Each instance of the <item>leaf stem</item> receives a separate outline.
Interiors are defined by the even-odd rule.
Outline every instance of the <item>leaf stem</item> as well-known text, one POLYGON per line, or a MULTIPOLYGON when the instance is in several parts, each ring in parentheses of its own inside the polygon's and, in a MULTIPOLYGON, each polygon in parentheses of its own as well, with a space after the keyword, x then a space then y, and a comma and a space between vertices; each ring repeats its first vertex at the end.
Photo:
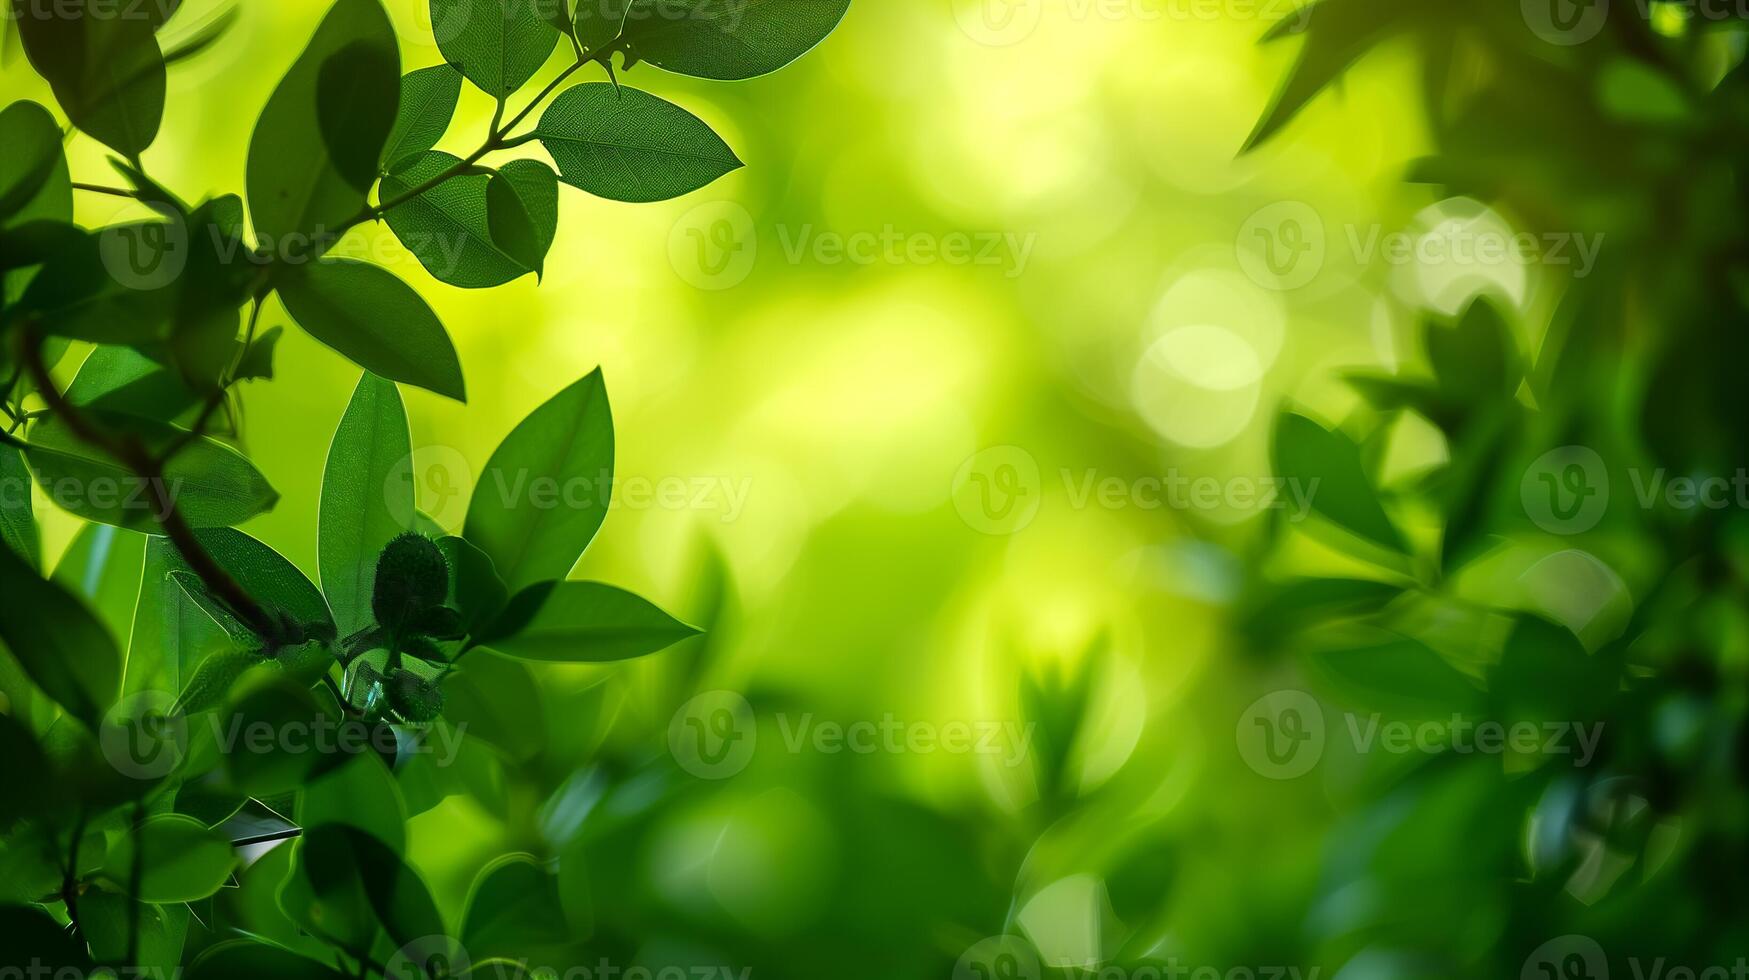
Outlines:
POLYGON ((89 183, 74 182, 70 185, 74 190, 78 190, 137 200, 141 198, 139 192, 129 189, 89 183))

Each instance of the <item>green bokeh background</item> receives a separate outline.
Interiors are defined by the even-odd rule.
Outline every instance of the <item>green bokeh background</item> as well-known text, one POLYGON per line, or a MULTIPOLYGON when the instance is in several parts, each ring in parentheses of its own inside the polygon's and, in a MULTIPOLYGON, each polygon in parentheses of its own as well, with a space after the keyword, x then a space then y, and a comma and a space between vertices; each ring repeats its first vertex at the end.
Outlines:
MULTIPOLYGON (((971 752, 792 753, 770 711, 749 769, 651 809, 622 851, 627 892, 596 897, 644 909, 644 941, 714 948, 775 975, 938 976, 975 942, 1016 920, 1040 948, 1072 957, 1114 941, 1101 909, 1126 873, 1166 900, 1152 922, 1190 962, 1279 962, 1235 938, 1297 930, 1331 821, 1326 780, 1274 784, 1243 766, 1233 726, 1257 686, 1223 622, 1244 544, 1262 530, 1256 509, 1079 501, 1085 480, 1268 476, 1268 430, 1284 398, 1339 418, 1356 397, 1335 379, 1341 369, 1397 365, 1420 307, 1449 311, 1489 283, 1529 312, 1553 302, 1545 270, 1512 266, 1473 273, 1365 261, 1348 242, 1456 219, 1512 223, 1401 180, 1408 162, 1427 152, 1409 52, 1388 47, 1261 150, 1238 153, 1294 52, 1255 42, 1280 12, 1242 3, 1017 4, 1024 37, 995 32, 971 2, 856 0, 840 29, 808 57, 771 76, 737 84, 696 82, 640 65, 623 79, 684 105, 721 132, 748 167, 675 202, 625 206, 566 189, 545 278, 472 293, 434 282, 381 225, 352 232, 341 253, 367 252, 421 289, 455 337, 471 398, 465 406, 406 388, 425 509, 457 529, 473 473, 517 419, 599 364, 615 409, 618 478, 708 485, 708 505, 616 505, 574 576, 611 581, 695 615, 714 553, 730 585, 701 688, 756 692, 790 721, 1016 722, 1021 677, 1092 664, 1092 734, 1077 744, 1071 772, 1090 801, 1065 820, 1040 815, 1037 767, 971 752), (1024 263, 1004 246, 993 265, 901 260, 825 262, 787 247, 817 234, 881 234, 890 229, 938 243, 954 232, 1026 243, 1024 263), (1328 248, 1313 279, 1288 290, 1256 273, 1258 214, 1303 205, 1322 223, 1328 248), (710 281, 698 250, 737 214, 736 254, 753 256, 744 279, 710 281), (979 481, 1017 464, 1023 527, 982 511, 979 481), (1159 867, 1112 863, 1140 834, 1159 836, 1159 867)), ((252 120, 327 8, 322 0, 248 0, 226 41, 173 72, 163 133, 144 159, 151 174, 187 198, 241 189, 252 120)), ((272 302, 262 325, 287 324, 273 382, 246 386, 246 445, 282 497, 276 511, 244 526, 313 574, 321 463, 359 369, 298 331, 272 302)), ((617 669, 542 668, 544 723, 567 746, 578 694, 603 683, 606 754, 622 759, 662 757, 673 704, 663 656, 617 669)), ((478 868, 504 849, 529 846, 521 830, 460 795, 413 819, 410 854, 453 916, 478 868)), ((407 70, 440 61, 421 0, 392 0, 407 70)), ((470 87, 442 149, 469 151, 490 121, 490 103, 470 87)), ((3 71, 8 98, 51 99, 16 56, 3 71)), ((76 179, 108 173, 101 148, 79 137, 68 148, 76 179)), ((133 205, 80 194, 80 223, 108 224, 133 205)), ((46 553, 64 549, 76 522, 47 517, 46 553)), ((1406 438, 1401 473, 1425 463, 1406 438)))

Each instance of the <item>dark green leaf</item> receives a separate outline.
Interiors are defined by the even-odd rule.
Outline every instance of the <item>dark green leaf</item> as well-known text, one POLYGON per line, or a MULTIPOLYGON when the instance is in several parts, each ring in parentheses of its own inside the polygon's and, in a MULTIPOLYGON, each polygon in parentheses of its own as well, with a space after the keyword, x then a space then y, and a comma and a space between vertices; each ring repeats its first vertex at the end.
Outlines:
POLYGON ((168 423, 177 421, 201 399, 173 372, 133 348, 104 345, 95 349, 81 365, 79 371, 64 393, 68 403, 82 407, 168 423))
MULTIPOLYGON (((146 345, 167 339, 178 298, 173 279, 167 282, 160 273, 173 226, 160 220, 110 226, 97 233, 53 225, 53 234, 39 235, 29 243, 36 250, 31 263, 42 265, 7 315, 15 319, 29 316, 45 334, 98 343, 146 345)), ((38 228, 41 222, 14 231, 38 228)))
POLYGON ((1408 638, 1382 637, 1354 645, 1315 652, 1308 657, 1314 669, 1344 698, 1356 707, 1385 711, 1412 718, 1448 719, 1454 714, 1473 713, 1480 705, 1480 693, 1476 684, 1424 644, 1408 638))
POLYGON ((831 33, 846 13, 851 0, 634 0, 623 26, 631 55, 664 69, 689 76, 726 80, 744 79, 775 71, 800 57, 831 33))
POLYGON ((269 380, 273 379, 273 357, 277 343, 284 332, 281 326, 273 326, 261 334, 247 347, 237 365, 234 376, 239 381, 256 379, 269 380))
POLYGON ((256 980, 346 980, 344 975, 319 962, 302 956, 285 949, 252 940, 237 940, 216 945, 203 952, 188 969, 187 980, 234 980, 243 976, 256 980))
POLYGON ((338 825, 357 829, 373 836, 397 853, 404 851, 406 840, 405 809, 393 778, 383 763, 373 753, 365 753, 344 763, 310 784, 303 792, 298 811, 298 822, 308 832, 322 826, 338 825))
POLYGON ((601 82, 578 85, 561 94, 546 108, 536 132, 567 183, 603 198, 631 202, 648 202, 670 199, 697 189, 743 165, 733 152, 705 123, 682 108, 639 90, 601 82))
POLYGON ((360 379, 330 446, 322 484, 318 533, 318 548, 322 587, 335 616, 340 635, 347 636, 371 624, 370 603, 377 557, 392 538, 406 530, 414 508, 414 492, 405 465, 412 453, 410 431, 398 388, 366 371, 360 379))
POLYGON ((330 639, 336 635, 335 624, 324 597, 299 569, 269 546, 242 532, 228 527, 198 530, 195 533, 201 544, 230 576, 270 612, 304 627, 312 634, 330 639))
POLYGON ((462 661, 460 669, 445 680, 446 718, 469 738, 491 745, 515 761, 529 761, 547 749, 542 692, 527 664, 485 650, 474 650, 462 661))
POLYGON ((0 227, 14 227, 33 221, 70 221, 72 216, 72 195, 69 172, 62 146, 62 133, 49 111, 35 102, 20 100, 0 111, 0 145, 8 146, 7 152, 0 156, 0 227))
POLYGON ((451 569, 451 587, 447 600, 452 607, 460 611, 464 630, 471 634, 492 621, 508 601, 508 590, 488 555, 461 537, 445 536, 437 542, 451 569))
MULTIPOLYGON (((264 661, 259 651, 225 650, 213 654, 202 661, 189 682, 177 699, 175 710, 179 713, 192 716, 218 707, 226 701, 234 685, 250 668, 261 665, 264 661)), ((188 573, 175 573, 179 576, 188 573)))
POLYGON ((24 49, 34 68, 49 81, 59 102, 75 126, 129 158, 137 157, 157 136, 165 104, 166 76, 164 63, 150 18, 120 15, 116 5, 95 0, 67 0, 47 5, 20 0, 13 4, 24 49))
POLYGON ((34 515, 30 475, 21 451, 16 446, 0 445, 0 543, 9 548, 33 569, 40 569, 42 565, 40 539, 34 515))
POLYGON ((236 865, 236 858, 228 838, 191 817, 173 814, 150 817, 124 834, 111 849, 104 876, 119 887, 127 889, 136 852, 141 856, 143 868, 137 899, 153 903, 189 902, 210 896, 223 885, 236 865))
POLYGON ((306 843, 306 860, 342 862, 356 870, 368 902, 385 931, 398 947, 445 933, 444 924, 426 885, 402 860, 396 852, 373 836, 350 827, 329 826, 313 829, 306 843))
POLYGON ((1429 320, 1425 333, 1427 350, 1442 391, 1459 405, 1512 397, 1523 374, 1522 363, 1510 328, 1496 307, 1486 299, 1477 299, 1471 303, 1455 327, 1445 327, 1429 320))
POLYGON ((558 215, 558 178, 549 167, 539 161, 519 160, 505 164, 486 186, 488 224, 491 237, 496 246, 521 266, 536 271, 537 277, 544 274, 544 261, 556 234, 558 215))
POLYGON ((536 584, 514 595, 504 611, 478 640, 498 652, 523 659, 566 662, 606 662, 633 658, 652 653, 700 632, 680 622, 637 595, 599 582, 565 581, 536 584))
POLYGON ((578 0, 572 26, 573 35, 586 55, 592 55, 619 38, 628 12, 631 6, 631 0, 578 0))
POLYGON ((379 172, 387 174, 404 158, 431 150, 449 127, 459 99, 462 77, 452 65, 444 64, 413 71, 402 77, 399 103, 394 126, 385 144, 379 163, 379 172))
POLYGON ((431 0, 431 22, 438 45, 446 60, 491 97, 500 98, 515 92, 541 68, 561 38, 536 2, 529 0, 431 0))
POLYGON ((113 638, 98 619, 81 601, 58 585, 44 579, 10 549, 0 548, 0 627, 0 639, 39 689, 93 729, 119 692, 122 657, 113 638))
POLYGON ((466 398, 458 357, 440 321, 417 292, 387 271, 370 264, 342 259, 325 259, 289 274, 278 287, 287 310, 308 333, 364 368, 384 378, 418 386, 464 402, 466 398))
POLYGON ((460 940, 471 956, 483 960, 497 957, 524 958, 563 944, 571 936, 562 908, 557 875, 539 866, 528 855, 512 854, 498 859, 480 872, 470 890, 460 940))
POLYGON ((361 212, 395 117, 400 83, 397 42, 391 23, 376 0, 338 0, 323 20, 311 42, 272 95, 257 122, 249 150, 247 176, 248 199, 257 234, 285 258, 295 241, 285 235, 329 235, 361 212))
POLYGON ((1401 552, 1407 544, 1384 510, 1363 467, 1358 446, 1343 433, 1327 429, 1305 416, 1286 412, 1280 418, 1275 435, 1274 458, 1278 478, 1297 482, 1308 496, 1313 510, 1345 529, 1382 546, 1401 552))
POLYGON ((570 506, 565 491, 550 499, 541 488, 553 485, 563 490, 580 485, 586 490, 611 486, 614 461, 612 418, 599 368, 552 397, 518 424, 493 453, 481 474, 469 504, 463 537, 487 554, 512 593, 536 583, 565 577, 592 539, 605 516, 606 502, 587 492, 571 497, 583 506, 570 506))
POLYGON ((129 948, 128 934, 138 918, 138 947, 136 965, 143 976, 170 976, 179 968, 190 916, 185 904, 158 905, 135 902, 123 895, 92 890, 77 898, 79 919, 93 955, 101 961, 122 962, 126 960, 129 948))
MULTIPOLYGON (((499 285, 524 275, 531 269, 515 259, 493 239, 486 189, 494 179, 485 172, 472 172, 450 178, 442 184, 389 210, 384 217, 392 230, 433 277, 444 283, 464 288, 484 288, 499 285)), ((398 170, 382 180, 382 194, 389 198, 399 197, 459 163, 458 157, 435 151, 403 159, 398 170)))

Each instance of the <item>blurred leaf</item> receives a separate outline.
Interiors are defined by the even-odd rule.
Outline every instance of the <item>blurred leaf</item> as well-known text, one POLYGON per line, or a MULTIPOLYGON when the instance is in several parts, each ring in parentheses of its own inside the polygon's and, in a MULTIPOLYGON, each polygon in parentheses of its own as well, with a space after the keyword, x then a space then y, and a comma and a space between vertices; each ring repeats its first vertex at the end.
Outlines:
POLYGON ((498 655, 488 650, 472 650, 446 682, 446 719, 460 731, 464 731, 470 740, 476 739, 499 748, 514 761, 525 762, 538 756, 546 746, 544 734, 546 723, 542 692, 529 667, 522 662, 498 655))
POLYGON ((243 353, 238 363, 234 376, 236 381, 255 380, 271 380, 273 376, 273 357, 278 342, 284 331, 281 326, 273 326, 254 339, 243 353))
POLYGON ((67 163, 62 145, 62 133, 51 113, 38 103, 22 99, 0 110, 0 143, 8 147, 7 153, 0 156, 0 227, 15 227, 35 220, 70 221, 72 217, 72 193, 67 163))
POLYGON ((25 672, 40 689, 92 729, 120 691, 121 656, 114 641, 102 624, 79 600, 58 585, 42 579, 34 569, 9 549, 0 548, 0 612, 0 638, 25 672))
POLYGON ((246 185, 256 233, 283 259, 297 234, 330 235, 362 211, 387 138, 394 124, 400 85, 398 50, 394 29, 377 0, 336 0, 308 46, 273 93, 257 122, 249 148, 246 185))
POLYGON ((136 852, 142 855, 142 874, 137 898, 142 902, 162 903, 195 901, 216 892, 229 877, 237 861, 229 839, 187 815, 166 814, 148 818, 124 834, 111 849, 105 871, 106 878, 124 890, 128 888, 136 852))
POLYGON ((175 422, 201 399, 173 372, 133 348, 102 344, 87 357, 63 395, 72 405, 168 423, 175 422))
POLYGON ((45 334, 103 344, 147 345, 167 339, 177 299, 174 283, 148 288, 135 288, 148 280, 132 280, 133 269, 127 267, 128 283, 119 278, 138 243, 166 241, 172 233, 164 221, 144 221, 109 226, 98 232, 86 232, 64 226, 43 227, 41 222, 15 229, 14 234, 36 233, 26 244, 34 251, 27 264, 42 264, 42 269, 32 277, 15 304, 5 312, 12 321, 28 318, 45 334))
POLYGON ((165 104, 166 76, 163 58, 154 33, 156 25, 148 18, 118 15, 116 5, 95 0, 65 0, 49 5, 16 0, 13 6, 23 47, 34 69, 49 81, 57 99, 75 126, 131 159, 151 145, 158 132, 165 104))
POLYGON ((602 583, 561 581, 536 584, 514 595, 503 612, 477 640, 499 653, 524 659, 567 662, 604 662, 634 658, 656 652, 699 631, 678 621, 644 599, 632 593, 602 583))
POLYGON ((175 710, 179 713, 191 716, 219 707, 226 701, 234 685, 249 669, 265 662, 259 650, 225 650, 210 655, 202 661, 175 703, 175 710))
POLYGON ((379 163, 379 173, 390 173, 402 159, 431 150, 449 127, 459 99, 462 76, 452 65, 443 64, 415 70, 402 77, 400 99, 393 129, 387 139, 379 163))
POLYGON ((1441 388, 1455 403, 1466 404, 1512 397, 1523 375, 1523 366, 1509 326, 1496 307, 1486 299, 1477 299, 1470 304, 1454 328, 1443 327, 1429 320, 1425 333, 1427 349, 1441 388))
POLYGON ((663 69, 690 76, 724 80, 744 79, 775 71, 801 56, 830 34, 846 13, 851 0, 745 0, 736 3, 717 0, 633 0, 623 28, 631 54, 663 69))
POLYGON ((627 202, 649 202, 669 199, 693 191, 742 166, 733 152, 703 121, 679 107, 640 90, 600 82, 577 85, 558 96, 543 113, 536 133, 556 163, 565 182, 600 197, 627 202))
POLYGON ((514 854, 501 857, 482 870, 474 881, 467 902, 461 941, 471 957, 521 959, 540 955, 540 951, 563 947, 571 933, 563 912, 558 876, 538 865, 530 855, 514 854))
POLYGON ((431 0, 431 21, 440 51, 448 62, 492 98, 501 98, 515 92, 542 67, 556 46, 560 37, 535 0, 431 0))
POLYGON ((356 874, 370 907, 395 946, 403 946, 444 933, 444 925, 425 883, 403 862, 398 854, 372 835, 346 826, 321 826, 306 833, 302 855, 309 874, 321 890, 330 880, 356 874))
POLYGON ((1326 429, 1305 416, 1289 412, 1280 415, 1275 435, 1274 455, 1276 474, 1284 480, 1297 481, 1309 496, 1313 510, 1355 534, 1395 551, 1405 551, 1406 542, 1385 512, 1370 481, 1362 467, 1359 447, 1344 434, 1326 429))
MULTIPOLYGON (((493 235, 487 189, 494 179, 484 171, 461 174, 387 211, 385 219, 398 238, 436 280, 463 288, 484 288, 500 285, 526 274, 531 269, 512 257, 493 235)), ((461 162, 458 157, 435 151, 401 159, 399 169, 383 179, 382 195, 396 199, 461 162)))
POLYGON ((347 761, 304 787, 296 820, 309 833, 322 826, 337 825, 353 828, 373 836, 399 855, 406 847, 405 808, 394 780, 382 761, 373 753, 366 752, 347 761))
POLYGON ((1448 719, 1454 714, 1472 714, 1480 705, 1480 692, 1476 684, 1423 643, 1406 637, 1361 638, 1352 644, 1313 652, 1307 658, 1313 669, 1345 699, 1363 708, 1416 717, 1448 719))
POLYGON ((600 368, 553 396, 523 419, 494 451, 477 481, 468 509, 463 536, 487 555, 513 594, 535 583, 565 577, 593 538, 605 516, 607 501, 586 496, 584 506, 573 506, 565 500, 538 498, 539 488, 550 483, 562 492, 580 483, 588 488, 611 487, 615 455, 612 419, 600 368))
POLYGON ((232 980, 246 976, 252 980, 346 980, 345 976, 323 964, 279 947, 248 939, 220 943, 205 950, 195 959, 188 971, 187 980, 232 980))
POLYGON ((332 609, 340 637, 347 636, 373 623, 370 606, 378 556, 391 540, 406 530, 414 508, 413 488, 409 479, 397 479, 397 467, 405 467, 412 456, 411 438, 406 414, 397 386, 366 371, 361 377, 331 442, 322 481, 318 537, 321 586, 332 609))
POLYGON ((30 474, 20 450, 12 445, 0 445, 0 542, 25 561, 32 570, 40 570, 42 563, 40 538, 33 510, 30 474))
POLYGON ((128 933, 137 915, 139 927, 137 967, 144 975, 167 976, 179 969, 190 916, 186 905, 137 903, 123 895, 89 890, 76 900, 80 923, 94 957, 105 962, 124 962, 129 948, 128 933))
POLYGON ((1297 60, 1243 146, 1241 153, 1256 148, 1289 122, 1317 94, 1336 79, 1354 62, 1385 38, 1402 29, 1411 18, 1428 15, 1435 5, 1424 3, 1398 3, 1391 0, 1319 0, 1285 16, 1264 35, 1265 42, 1304 33, 1305 39, 1297 60))
POLYGON ((458 357, 440 321, 417 292, 387 271, 371 264, 341 259, 325 259, 289 274, 278 286, 287 310, 309 334, 378 376, 424 388, 463 402, 466 398, 458 357))
POLYGON ((1614 687, 1614 679, 1569 630, 1534 616, 1519 616, 1502 650, 1500 661, 1490 674, 1490 697, 1495 712, 1505 722, 1578 722, 1597 717, 1614 687))

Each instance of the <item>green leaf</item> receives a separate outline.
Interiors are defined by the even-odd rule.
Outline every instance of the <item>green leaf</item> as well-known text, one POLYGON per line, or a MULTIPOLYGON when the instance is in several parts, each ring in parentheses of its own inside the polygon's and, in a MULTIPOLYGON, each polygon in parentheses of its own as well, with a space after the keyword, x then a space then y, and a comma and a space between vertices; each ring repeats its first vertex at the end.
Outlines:
POLYGON ((136 853, 141 854, 142 872, 137 898, 141 901, 155 903, 190 902, 210 896, 221 888, 238 862, 228 838, 191 817, 175 814, 150 817, 124 834, 111 849, 104 874, 113 883, 127 890, 136 853))
POLYGON ((602 583, 561 581, 536 584, 514 595, 504 611, 479 638, 479 642, 502 654, 529 660, 568 662, 604 662, 628 659, 653 653, 700 631, 675 619, 646 600, 629 592, 602 583))
POLYGON ((463 628, 471 635, 492 621, 508 602, 508 590, 488 555, 462 537, 446 536, 436 541, 451 570, 451 583, 447 602, 462 614, 463 628))
POLYGON ((206 658, 231 649, 234 643, 184 592, 172 577, 174 572, 187 569, 172 545, 162 536, 147 537, 138 598, 134 608, 124 680, 124 694, 179 690, 206 658))
POLYGON ((38 103, 22 99, 0 110, 0 143, 8 147, 7 152, 0 156, 0 227, 15 227, 37 220, 68 222, 72 216, 72 192, 68 167, 63 149, 61 130, 50 112, 38 103))
POLYGON ((322 588, 333 611, 340 636, 347 636, 371 624, 370 603, 377 557, 390 540, 407 529, 414 507, 414 491, 409 480, 395 472, 412 455, 410 429, 398 389, 394 384, 365 371, 357 385, 330 447, 322 481, 318 534, 318 549, 322 588))
POLYGON ((342 259, 326 259, 299 269, 279 284, 281 298, 289 312, 310 335, 378 376, 424 388, 464 402, 465 390, 458 357, 440 321, 417 292, 387 271, 370 264, 342 259))
POLYGON ((239 381, 259 379, 270 381, 273 377, 273 358, 277 343, 284 332, 281 326, 273 326, 262 333, 247 347, 239 361, 234 374, 235 379, 239 381))
POLYGON ((746 79, 778 70, 803 55, 830 34, 847 12, 849 0, 634 0, 623 24, 630 54, 663 69, 685 75, 720 80, 746 79))
POLYGON ((470 652, 458 670, 445 680, 446 719, 469 738, 493 746, 514 761, 526 762, 535 758, 550 747, 545 736, 545 712, 541 689, 528 664, 481 649, 470 652))
POLYGON ((580 484, 588 488, 611 486, 614 458, 612 419, 601 371, 597 369, 551 398, 521 421, 494 451, 481 474, 469 503, 463 536, 488 556, 512 593, 541 581, 564 578, 593 538, 605 516, 606 503, 587 493, 581 495, 583 506, 567 505, 563 488, 580 484), (543 488, 562 488, 556 500, 543 495, 543 488))
POLYGON ((337 713, 320 704, 307 685, 274 671, 253 672, 234 688, 231 700, 212 723, 214 733, 236 734, 234 741, 219 746, 228 783, 238 791, 261 799, 301 787, 321 766, 333 764, 336 760, 308 750, 296 751, 277 739, 264 744, 250 742, 251 732, 279 733, 312 731, 315 725, 338 724, 337 713))
POLYGON ((96 0, 65 0, 50 5, 19 0, 14 6, 20 37, 32 66, 47 80, 73 125, 131 159, 151 145, 158 132, 165 104, 166 71, 150 18, 120 15, 116 5, 96 0))
POLYGON ((130 931, 138 918, 138 951, 135 965, 142 976, 170 976, 178 971, 190 916, 187 906, 182 904, 158 905, 136 902, 123 895, 92 890, 78 896, 77 907, 81 928, 95 957, 106 962, 124 962, 128 955, 130 931))
POLYGON ((1296 413, 1284 413, 1279 419, 1275 435, 1274 457, 1277 477, 1297 482, 1309 496, 1312 509, 1345 529, 1382 546, 1399 551, 1407 550, 1405 540, 1386 514, 1363 467, 1358 446, 1344 434, 1323 428, 1319 423, 1296 413))
POLYGON ((539 865, 526 853, 502 856, 481 871, 471 886, 460 940, 471 956, 483 961, 498 957, 513 959, 525 958, 564 944, 571 935, 563 911, 557 876, 539 865))
POLYGON ((404 851, 406 843, 406 812, 393 776, 374 753, 366 752, 345 762, 305 787, 299 805, 297 822, 309 832, 324 825, 339 825, 354 828, 375 837, 398 854, 404 851))
POLYGON ((16 234, 43 231, 27 243, 33 251, 28 264, 42 264, 7 314, 12 321, 29 317, 44 334, 104 344, 148 345, 168 338, 178 296, 173 283, 147 288, 135 288, 149 280, 132 279, 133 269, 116 263, 130 261, 134 242, 163 240, 165 221, 122 223, 93 233, 37 222, 16 230, 16 234), (129 275, 127 283, 118 276, 129 275))
POLYGON ((40 538, 34 515, 30 475, 20 448, 9 445, 0 445, 0 543, 9 548, 33 569, 40 569, 42 565, 40 538))
POLYGON ((134 348, 102 344, 91 352, 63 394, 72 405, 168 423, 177 421, 200 401, 200 396, 192 390, 173 372, 134 348))
POLYGON ((10 549, 0 548, 0 627, 0 639, 37 687, 94 730, 105 709, 115 700, 120 686, 121 656, 114 640, 98 619, 78 598, 57 584, 47 581, 10 549))
POLYGON ((631 0, 579 0, 571 26, 572 32, 586 56, 594 54, 620 37, 627 14, 631 6, 631 0))
MULTIPOLYGON (((189 682, 180 694, 175 704, 175 712, 190 716, 217 708, 225 702, 236 683, 249 669, 265 663, 260 651, 226 650, 212 654, 202 661, 189 682)), ((188 573, 175 573, 178 577, 188 573)))
POLYGON ((1445 327, 1431 321, 1427 324, 1425 338, 1428 354, 1442 391, 1457 404, 1472 405, 1478 402, 1512 397, 1523 375, 1523 365, 1510 328, 1498 309, 1486 299, 1477 299, 1471 303, 1454 327, 1445 327))
POLYGON ((401 82, 400 101, 393 128, 385 144, 379 163, 379 173, 388 173, 404 158, 430 150, 440 140, 450 124, 459 99, 462 77, 452 65, 444 64, 416 70, 404 75, 401 82))
POLYGON ((258 120, 249 148, 246 185, 256 233, 284 257, 290 256, 287 234, 331 235, 362 211, 396 115, 401 80, 395 31, 377 0, 337 0, 318 28, 313 39, 274 92, 258 120))
POLYGON ((313 880, 323 885, 343 876, 356 875, 369 906, 395 946, 405 946, 419 940, 444 934, 444 924, 426 885, 402 860, 399 854, 375 837, 351 827, 334 825, 313 828, 305 839, 303 856, 313 880))
POLYGON ((1314 652, 1308 656, 1312 669, 1343 697, 1357 707, 1388 712, 1399 716, 1430 719, 1448 719, 1454 714, 1473 713, 1480 705, 1480 693, 1474 682, 1446 662, 1439 654, 1417 640, 1393 636, 1382 636, 1357 645, 1314 652))
POLYGON ((142 582, 142 568, 149 537, 102 524, 86 524, 80 528, 54 568, 51 578, 84 601, 98 616, 112 636, 120 638, 129 634, 142 582))
POLYGON ((232 528, 196 529, 195 534, 200 543, 232 578, 271 613, 278 613, 323 638, 332 639, 336 634, 336 627, 328 606, 321 593, 298 568, 265 543, 232 528))
MULTIPOLYGON (((462 288, 484 288, 500 285, 526 274, 530 269, 507 253, 493 238, 487 196, 492 177, 482 171, 453 176, 442 184, 387 211, 384 220, 432 276, 442 282, 462 288)), ((400 169, 383 179, 382 194, 389 198, 399 197, 458 164, 460 159, 446 153, 434 151, 401 160, 400 169)))
POLYGON ((536 3, 529 0, 431 0, 431 24, 440 50, 447 61, 488 95, 499 99, 516 91, 543 66, 561 37, 536 3))
MULTIPOLYGON (((85 519, 135 530, 155 530, 159 504, 150 486, 108 454, 83 442, 61 420, 51 417, 31 425, 25 458, 51 502, 85 519)), ((245 457, 221 443, 202 437, 189 442, 165 467, 164 486, 187 522, 197 528, 235 525, 272 508, 279 496, 245 457)), ((180 437, 182 430, 165 425, 101 413, 90 413, 94 419, 140 437, 147 446, 159 451, 180 437)))
POLYGON ((697 189, 743 165, 733 152, 704 122, 678 106, 641 91, 604 82, 579 84, 558 96, 544 112, 536 131, 567 183, 600 197, 627 202, 652 202, 673 198, 697 189))
POLYGON ((486 186, 487 217, 491 238, 498 248, 521 266, 543 276, 545 258, 555 238, 558 218, 558 178, 545 163, 532 160, 516 160, 503 166, 486 186))
POLYGON ((233 980, 246 976, 252 980, 347 980, 344 975, 319 962, 279 947, 252 940, 237 940, 210 947, 197 957, 187 972, 187 980, 233 980))
POLYGON ((1392 0, 1318 0, 1279 21, 1263 38, 1268 42, 1302 32, 1307 35, 1298 58, 1268 108, 1242 147, 1241 153, 1255 148, 1288 123, 1315 95, 1339 77, 1352 63, 1414 16, 1424 16, 1438 5, 1397 3, 1392 0))

